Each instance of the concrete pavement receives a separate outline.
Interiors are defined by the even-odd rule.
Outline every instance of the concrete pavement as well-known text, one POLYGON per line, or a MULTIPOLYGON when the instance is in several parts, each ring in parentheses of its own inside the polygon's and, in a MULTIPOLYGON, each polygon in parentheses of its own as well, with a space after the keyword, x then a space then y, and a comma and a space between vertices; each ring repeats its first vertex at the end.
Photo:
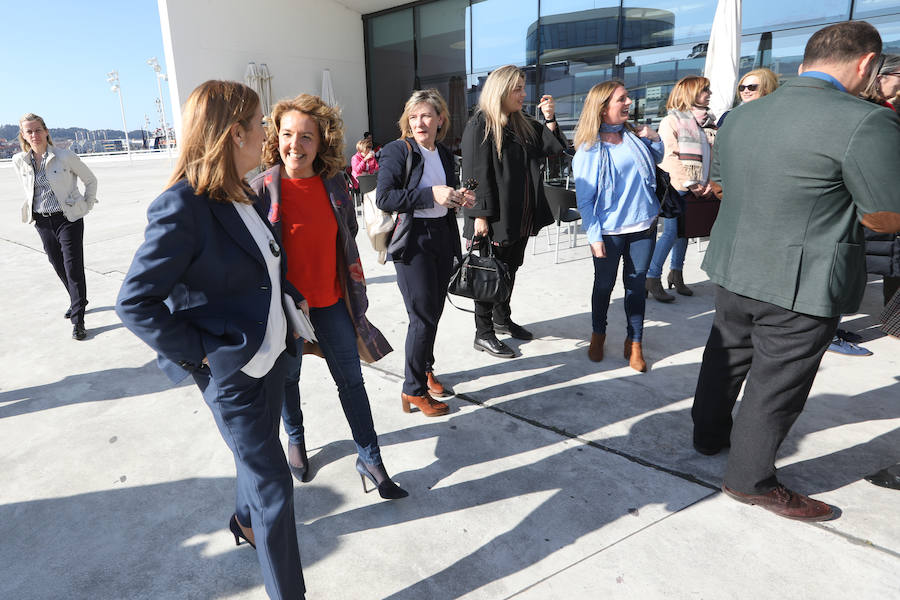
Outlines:
MULTIPOLYGON (((379 363, 363 367, 386 467, 411 497, 390 503, 363 493, 353 465, 355 451, 327 368, 318 357, 305 358, 301 384, 314 480, 294 487, 299 540, 310 600, 562 598, 900 598, 900 492, 872 486, 861 477, 900 459, 900 343, 877 332, 881 284, 872 279, 861 312, 845 318, 844 327, 861 333, 874 356, 855 359, 827 353, 807 406, 778 455, 783 483, 841 508, 840 519, 818 524, 796 523, 732 501, 717 491, 727 458, 699 456, 691 447, 690 407, 699 364, 713 314, 713 288, 699 269, 703 249, 691 243, 684 276, 696 293, 666 306, 649 299, 645 336, 646 375, 632 371, 620 354, 625 329, 621 286, 613 293, 606 360, 592 364, 587 358, 592 268, 583 236, 554 263, 545 232, 529 248, 513 300, 514 319, 536 332, 537 340, 509 343, 522 354, 512 361, 472 351, 473 317, 447 305, 438 335, 436 372, 457 391, 448 416, 431 419, 399 410, 406 317, 391 264, 378 265, 363 233, 358 238, 369 287, 370 317, 396 349, 379 363)), ((0 598, 208 598, 253 599, 265 597, 256 556, 246 545, 236 549, 227 527, 234 499, 234 462, 196 388, 171 386, 155 365, 154 354, 121 325, 111 307, 142 234, 147 205, 162 189, 172 168, 166 157, 153 160, 88 162, 100 180, 100 202, 86 220, 85 246, 89 300, 86 341, 70 340, 71 325, 61 317, 69 302, 31 227, 18 222, 22 191, 8 163, 0 168, 0 284, 4 321, 0 351, 0 598)))

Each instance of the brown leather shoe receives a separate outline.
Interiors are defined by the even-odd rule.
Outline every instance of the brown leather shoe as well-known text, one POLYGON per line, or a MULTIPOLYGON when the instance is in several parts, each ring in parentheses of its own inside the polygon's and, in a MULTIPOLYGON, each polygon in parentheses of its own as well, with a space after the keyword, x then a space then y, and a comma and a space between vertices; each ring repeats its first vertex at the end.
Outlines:
POLYGON ((647 372, 647 366, 642 354, 642 346, 641 342, 633 342, 630 338, 626 338, 624 348, 624 358, 629 361, 629 365, 635 370, 639 372, 647 372))
POLYGON ((452 390, 446 387, 434 376, 433 372, 427 372, 427 387, 429 394, 433 397, 447 397, 453 394, 452 390))
POLYGON ((449 410, 449 406, 445 403, 433 399, 427 391, 423 396, 414 396, 401 393, 402 408, 404 412, 408 413, 412 412, 409 404, 415 405, 425 416, 430 417, 440 416, 448 414, 449 410))
POLYGON ((594 362, 601 362, 604 357, 604 347, 606 336, 606 334, 600 334, 592 333, 588 353, 589 359, 594 362))
POLYGON ((744 494, 731 489, 723 485, 722 489, 725 494, 742 503, 759 506, 782 517, 802 521, 820 521, 832 519, 835 512, 830 505, 795 492, 780 484, 768 494, 754 495, 744 494))

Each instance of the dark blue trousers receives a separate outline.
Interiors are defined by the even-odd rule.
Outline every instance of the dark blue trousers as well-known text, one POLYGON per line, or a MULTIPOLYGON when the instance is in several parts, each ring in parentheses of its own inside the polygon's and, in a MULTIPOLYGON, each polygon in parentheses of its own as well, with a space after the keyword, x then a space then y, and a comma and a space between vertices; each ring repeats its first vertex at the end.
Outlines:
POLYGON ((404 262, 395 262, 398 283, 409 318, 405 349, 405 376, 402 391, 409 395, 421 396, 427 392, 427 372, 432 371, 434 363, 434 346, 439 321, 444 307, 453 261, 453 232, 446 217, 431 219, 414 218, 411 227, 410 238, 404 262))
POLYGON ((72 324, 84 323, 84 311, 87 303, 83 248, 84 222, 82 218, 74 222, 69 222, 61 212, 46 217, 34 212, 35 227, 41 239, 44 250, 52 266, 70 296, 70 311, 72 324))
POLYGON ((223 381, 216 381, 207 373, 195 373, 194 378, 212 412, 222 437, 233 453, 237 472, 235 514, 242 525, 252 527, 266 591, 270 598, 292 600, 302 598, 305 592, 298 544, 293 501, 293 481, 279 438, 278 426, 290 356, 284 351, 269 373, 259 380, 239 372, 223 381))
POLYGON ((592 333, 606 334, 608 307, 617 272, 620 258, 623 262, 622 278, 625 289, 624 306, 626 317, 626 333, 628 338, 635 342, 641 342, 646 301, 645 284, 648 269, 654 250, 656 229, 655 225, 644 231, 618 235, 602 235, 607 256, 603 258, 593 258, 594 270, 594 281, 592 295, 592 333))

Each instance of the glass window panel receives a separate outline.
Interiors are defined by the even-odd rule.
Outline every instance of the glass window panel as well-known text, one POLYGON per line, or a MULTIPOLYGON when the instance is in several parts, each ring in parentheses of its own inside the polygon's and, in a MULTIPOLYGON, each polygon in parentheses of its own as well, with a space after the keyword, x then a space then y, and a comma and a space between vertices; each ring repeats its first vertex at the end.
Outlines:
POLYGON ((783 29, 791 27, 830 23, 849 19, 850 0, 793 0, 789 1, 781 0, 754 0, 742 3, 742 32, 756 32, 769 29, 783 29))
POLYGON ((444 140, 445 145, 453 149, 457 146, 467 119, 466 89, 467 53, 467 0, 441 0, 416 7, 417 39, 417 86, 421 89, 436 88, 446 100, 450 114, 450 127, 444 140))
POLYGON ((540 16, 549 16, 559 14, 571 13, 599 8, 618 7, 620 3, 619 0, 540 0, 540 16))
POLYGON ((418 36, 416 45, 418 56, 417 69, 418 75, 422 80, 435 76, 460 73, 466 73, 466 16, 467 0, 441 0, 416 7, 417 31, 418 36))
MULTIPOLYGON (((411 8, 367 19, 368 49, 368 88, 371 110, 370 119, 373 137, 378 143, 383 144, 398 137, 399 131, 396 123, 405 102, 414 87, 415 77, 414 67, 413 12, 411 8)), ((356 132, 349 132, 348 143, 355 143, 356 132)))
POLYGON ((473 72, 487 71, 508 64, 524 65, 534 63, 535 56, 529 60, 526 54, 526 42, 537 28, 537 0, 483 0, 471 4, 472 25, 471 46, 472 68, 473 72))
MULTIPOLYGON (((539 33, 542 94, 552 94, 556 101, 556 116, 564 128, 573 127, 580 113, 584 98, 592 85, 609 78, 618 48, 619 10, 619 0, 565 1, 551 1, 541 0, 541 17, 539 33)), ((537 51, 536 41, 529 40, 529 51, 537 51)))
POLYGON ((691 2, 674 2, 670 0, 623 0, 624 17, 622 37, 622 49, 649 48, 667 46, 689 42, 704 42, 708 41, 718 0, 698 0, 691 2))
POLYGON ((882 38, 883 46, 883 53, 900 54, 900 18, 896 17, 880 18, 867 20, 878 29, 882 38))
POLYGON ((666 114, 665 104, 671 90, 679 79, 691 75, 702 75, 705 63, 705 44, 687 45, 673 47, 636 51, 619 55, 622 78, 634 102, 632 118, 642 121, 649 118, 655 124, 666 114))
POLYGON ((896 13, 900 13, 900 0, 855 0, 853 8, 853 19, 859 19, 883 14, 896 13))

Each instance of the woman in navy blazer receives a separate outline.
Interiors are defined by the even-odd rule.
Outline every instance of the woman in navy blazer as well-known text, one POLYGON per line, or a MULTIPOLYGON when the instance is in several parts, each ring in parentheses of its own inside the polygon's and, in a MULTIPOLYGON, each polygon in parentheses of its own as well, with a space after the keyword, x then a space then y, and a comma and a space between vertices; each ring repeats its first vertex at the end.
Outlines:
POLYGON ((242 175, 259 164, 265 134, 258 95, 251 89, 236 82, 208 81, 193 91, 184 108, 184 135, 180 157, 167 189, 149 207, 145 240, 136 254, 120 291, 116 309, 124 325, 159 353, 159 365, 174 383, 191 374, 211 409, 223 437, 234 455, 237 473, 237 503, 229 524, 237 544, 246 539, 257 551, 268 596, 289 599, 305 598, 294 513, 292 480, 277 434, 289 354, 297 354, 285 313, 285 300, 284 292, 296 293, 286 282, 280 247, 265 219, 254 206, 255 198, 242 175))
POLYGON ((461 258, 461 247, 455 209, 474 205, 475 195, 464 188, 455 189, 458 183, 449 151, 440 143, 450 126, 447 104, 436 89, 413 91, 398 122, 402 138, 388 144, 381 150, 377 185, 376 204, 383 210, 397 213, 397 225, 387 252, 395 266, 397 281, 410 319, 405 346, 405 376, 401 396, 403 411, 410 412, 411 403, 429 418, 449 413, 448 404, 434 399, 451 394, 433 375, 435 339, 447 292, 454 257, 461 258))

